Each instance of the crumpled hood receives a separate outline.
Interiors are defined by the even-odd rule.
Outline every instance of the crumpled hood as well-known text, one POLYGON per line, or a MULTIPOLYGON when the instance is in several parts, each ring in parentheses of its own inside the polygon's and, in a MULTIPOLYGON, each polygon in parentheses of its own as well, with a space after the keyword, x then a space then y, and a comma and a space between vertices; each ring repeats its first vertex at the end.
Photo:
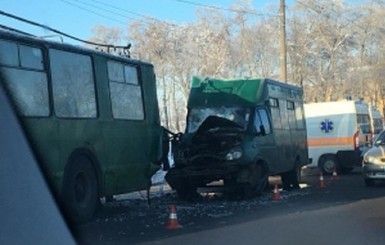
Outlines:
POLYGON ((198 144, 203 142, 220 140, 223 139, 229 139, 227 140, 233 139, 239 141, 243 139, 244 131, 241 126, 234 122, 225 118, 218 117, 214 116, 209 116, 199 127, 192 137, 192 144, 198 144))
POLYGON ((241 145, 245 133, 243 128, 239 125, 227 119, 214 116, 209 116, 200 126, 195 133, 184 136, 179 147, 178 153, 175 157, 177 163, 187 163, 203 161, 202 163, 207 161, 201 159, 213 158, 211 159, 223 159, 230 149, 241 145))

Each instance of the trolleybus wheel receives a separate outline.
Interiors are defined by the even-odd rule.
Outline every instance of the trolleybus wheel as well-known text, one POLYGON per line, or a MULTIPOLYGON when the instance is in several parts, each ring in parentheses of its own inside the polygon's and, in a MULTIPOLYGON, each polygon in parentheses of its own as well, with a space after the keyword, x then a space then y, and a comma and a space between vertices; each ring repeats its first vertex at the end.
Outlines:
POLYGON ((63 183, 63 201, 65 206, 65 210, 69 216, 70 221, 78 223, 90 220, 94 214, 98 205, 98 185, 95 170, 89 158, 83 155, 76 157, 70 164, 66 170, 63 183))

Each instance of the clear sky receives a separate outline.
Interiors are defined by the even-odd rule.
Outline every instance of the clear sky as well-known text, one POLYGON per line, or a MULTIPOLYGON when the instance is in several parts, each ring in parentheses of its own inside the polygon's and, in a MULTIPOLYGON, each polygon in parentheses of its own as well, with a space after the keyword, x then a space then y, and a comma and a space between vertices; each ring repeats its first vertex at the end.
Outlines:
MULTIPOLYGON (((199 5, 212 6, 221 9, 227 9, 237 2, 243 0, 0 0, 0 10, 50 27, 56 29, 73 36, 83 39, 88 39, 92 34, 91 29, 98 25, 102 25, 110 27, 118 27, 124 29, 129 21, 142 19, 146 16, 160 20, 173 22, 177 24, 193 22, 196 20, 196 10, 203 7, 199 5)), ((38 36, 49 35, 53 33, 38 27, 33 27, 0 15, 0 24, 9 26, 38 36)), ((269 15, 278 13, 279 9, 280 0, 250 0, 253 6, 258 14, 267 13, 264 11, 270 10, 269 15)), ((352 4, 366 1, 368 0, 345 0, 344 3, 352 4)), ((286 0, 286 5, 290 7, 297 1, 303 0, 286 0)), ((65 42, 75 42, 73 41, 65 38, 65 42)))
MULTIPOLYGON (((98 25, 123 28, 127 26, 127 21, 142 19, 144 15, 161 20, 170 21, 178 24, 194 22, 197 8, 202 8, 198 5, 207 5, 227 9, 237 1, 235 0, 129 0, 34 0, 0 0, 1 5, 0 10, 53 28, 82 39, 88 39, 91 35, 91 29, 98 25)), ((33 27, 0 15, 0 24, 5 25, 40 36, 53 34, 41 28, 33 27)), ((280 0, 252 0, 253 6, 259 13, 264 10, 269 6, 278 11, 280 0)), ((286 0, 286 4, 292 4, 295 0, 286 0)))

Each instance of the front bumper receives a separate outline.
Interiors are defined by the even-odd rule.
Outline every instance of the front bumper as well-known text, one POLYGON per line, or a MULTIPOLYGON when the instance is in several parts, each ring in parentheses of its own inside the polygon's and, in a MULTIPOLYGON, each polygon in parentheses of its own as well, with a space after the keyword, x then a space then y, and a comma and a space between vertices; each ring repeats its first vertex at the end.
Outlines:
POLYGON ((180 185, 183 185, 183 183, 189 183, 192 185, 200 186, 210 182, 219 180, 224 178, 236 172, 240 166, 228 165, 223 164, 222 166, 210 167, 195 167, 175 168, 171 168, 166 175, 165 178, 167 182, 173 189, 180 185))
POLYGON ((365 178, 376 179, 385 179, 385 165, 379 165, 367 163, 363 165, 362 171, 365 178))

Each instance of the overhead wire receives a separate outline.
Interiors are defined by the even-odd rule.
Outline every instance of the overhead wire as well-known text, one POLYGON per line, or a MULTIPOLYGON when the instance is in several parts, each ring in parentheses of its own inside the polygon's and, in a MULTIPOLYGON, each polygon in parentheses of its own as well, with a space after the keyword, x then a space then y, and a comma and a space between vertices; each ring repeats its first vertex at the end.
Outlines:
POLYGON ((115 6, 111 4, 106 3, 98 0, 92 0, 90 1, 95 2, 101 5, 117 10, 124 12, 125 12, 138 16, 146 18, 149 18, 154 20, 158 20, 158 19, 142 14, 132 11, 115 6))
POLYGON ((132 45, 130 44, 129 44, 125 46, 121 46, 111 45, 99 43, 94 42, 81 39, 63 32, 45 25, 29 20, 26 19, 0 10, 0 15, 2 15, 19 21, 48 30, 58 34, 77 41, 91 45, 105 47, 109 48, 128 49, 132 45))
POLYGON ((72 0, 72 2, 68 0, 59 0, 65 3, 81 9, 83 10, 97 15, 114 21, 119 23, 126 24, 128 24, 121 21, 111 17, 104 14, 101 14, 97 12, 90 9, 91 8, 96 9, 99 11, 106 12, 115 16, 119 16, 126 19, 130 19, 135 21, 140 22, 147 24, 147 22, 142 20, 130 17, 124 14, 119 13, 115 11, 109 9, 119 10, 121 12, 128 13, 134 15, 139 16, 143 18, 152 20, 158 22, 163 22, 168 24, 169 25, 175 26, 175 24, 163 21, 150 16, 149 16, 125 9, 114 6, 115 5, 105 3, 101 1, 93 0, 89 0, 97 4, 93 4, 86 1, 78 0, 72 0), (78 5, 73 3, 74 1, 79 3, 83 5, 83 6, 78 5), (102 6, 100 6, 96 5, 98 4, 102 6), (100 7, 103 6, 105 7, 100 7))
MULTIPOLYGON (((96 0, 89 0, 91 1, 109 8, 117 10, 123 12, 138 16, 143 18, 152 20, 157 22, 161 22, 165 23, 169 25, 176 26, 176 24, 168 22, 166 22, 163 20, 158 19, 151 16, 139 13, 129 10, 110 4, 106 3, 102 1, 96 0)), ((136 21, 143 22, 143 21, 136 19, 135 19, 136 21)), ((79 0, 73 0, 76 1, 81 1, 79 0)), ((105 11, 109 11, 105 9, 104 9, 105 11)), ((100 8, 102 9, 104 8, 100 8)))
MULTIPOLYGON (((146 15, 129 10, 119 7, 115 5, 98 0, 88 0, 104 7, 101 7, 94 4, 89 3, 85 1, 77 0, 71 0, 81 3, 86 6, 89 7, 114 14, 123 17, 135 20, 136 21, 143 22, 143 21, 126 16, 128 15, 123 15, 114 11, 105 8, 105 7, 134 15, 160 22, 165 22, 165 21, 146 15)), ((258 13, 254 11, 239 10, 226 8, 210 5, 198 3, 192 1, 184 0, 173 0, 175 1, 191 5, 219 10, 247 14, 257 16, 270 16, 277 17, 274 15, 263 13, 258 13)), ((69 2, 69 0, 59 0, 66 3, 92 13, 96 14, 100 16, 100 14, 83 7, 74 4, 69 2)), ((167 24, 175 26, 175 24, 166 21, 167 24)), ((104 15, 102 17, 110 19, 114 19, 104 15)))
MULTIPOLYGON (((99 13, 95 11, 91 10, 88 8, 83 7, 67 0, 59 0, 67 4, 72 6, 83 10, 90 13, 97 15, 101 17, 106 18, 113 21, 118 23, 123 24, 125 25, 126 23, 120 20, 118 20, 109 16, 99 13)), ((82 1, 74 0, 80 2, 82 1)))
MULTIPOLYGON (((65 3, 74 7, 101 17, 105 18, 118 23, 126 25, 127 23, 102 13, 95 11, 90 8, 116 15, 127 19, 131 19, 140 22, 147 23, 141 20, 130 17, 117 12, 87 2, 82 0, 72 0, 72 2, 69 0, 59 0, 65 3), (83 5, 75 4, 74 1, 79 3, 83 5)), ((0 14, 17 20, 49 30, 53 32, 74 40, 88 44, 98 46, 111 47, 112 45, 101 44, 81 39, 50 27, 46 25, 41 24, 13 15, 0 10, 0 14)), ((176 1, 188 4, 202 7, 215 9, 233 12, 249 14, 256 15, 269 15, 267 14, 260 14, 253 12, 242 10, 236 10, 219 7, 210 5, 197 3, 192 1, 182 0, 174 0, 176 1)), ((158 19, 128 10, 97 0, 89 0, 95 3, 113 9, 128 13, 145 18, 150 19, 161 22, 171 25, 175 26, 175 24, 167 22, 162 21, 158 19)), ((126 46, 113 46, 119 48, 126 48, 126 46)))
POLYGON ((237 13, 248 14, 258 16, 276 16, 274 15, 263 13, 258 13, 254 11, 250 11, 233 9, 220 7, 212 5, 205 4, 187 0, 173 0, 175 1, 191 5, 198 6, 206 8, 214 9, 224 11, 233 12, 237 13))

